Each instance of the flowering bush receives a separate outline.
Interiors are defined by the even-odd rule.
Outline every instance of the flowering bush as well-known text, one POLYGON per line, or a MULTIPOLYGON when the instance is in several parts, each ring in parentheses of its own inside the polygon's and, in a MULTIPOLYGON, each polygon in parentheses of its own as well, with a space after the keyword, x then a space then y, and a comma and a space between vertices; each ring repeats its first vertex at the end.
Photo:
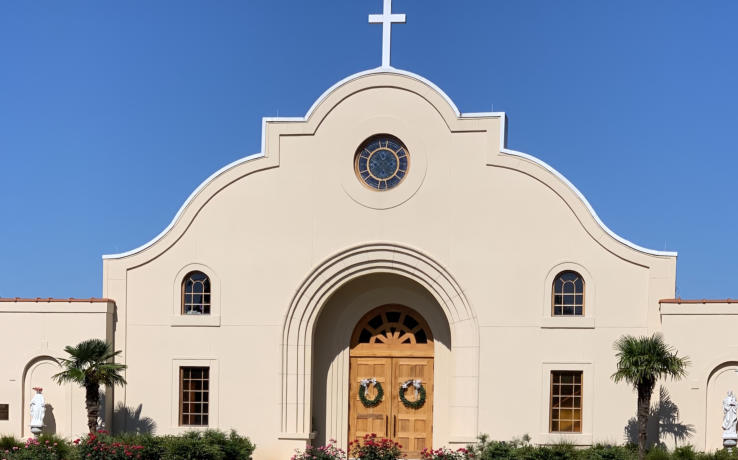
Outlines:
POLYGON ((5 460, 60 460, 61 456, 59 452, 58 443, 47 440, 41 441, 33 438, 29 438, 22 447, 15 446, 0 453, 0 459, 5 460))
POLYGON ((378 439, 375 433, 365 435, 361 440, 355 440, 349 443, 349 455, 353 458, 361 460, 395 460, 404 456, 400 450, 402 446, 390 439, 382 438, 378 439))
POLYGON ((84 438, 75 440, 74 443, 78 445, 80 457, 92 460, 117 460, 140 459, 143 447, 139 445, 126 444, 116 441, 109 436, 107 432, 103 430, 99 430, 96 434, 89 434, 84 438))
POLYGON ((313 446, 308 446, 303 450, 297 449, 295 455, 291 456, 291 460, 346 460, 346 453, 335 445, 336 441, 335 439, 330 439, 328 445, 319 447, 313 446))
POLYGON ((472 453, 466 448, 460 448, 454 451, 444 447, 434 450, 425 448, 421 453, 421 458, 424 460, 467 460, 473 457, 472 453))

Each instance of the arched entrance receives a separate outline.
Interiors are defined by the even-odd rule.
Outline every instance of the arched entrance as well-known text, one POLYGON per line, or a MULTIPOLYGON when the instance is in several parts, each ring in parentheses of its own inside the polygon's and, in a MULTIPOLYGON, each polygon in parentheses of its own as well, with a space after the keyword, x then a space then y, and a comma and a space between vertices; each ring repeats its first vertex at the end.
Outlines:
POLYGON ((349 439, 355 439, 371 433, 391 439, 401 444, 403 450, 410 458, 419 457, 422 450, 432 446, 434 345, 432 332, 424 319, 415 311, 402 305, 386 305, 374 309, 362 317, 356 326, 351 338, 349 392, 349 439), (380 389, 384 394, 378 399, 380 389))
POLYGON ((362 317, 373 307, 395 303, 412 306, 432 327, 434 346, 434 369, 433 443, 439 445, 464 445, 475 442, 478 433, 479 327, 473 310, 459 284, 443 266, 418 250, 397 244, 369 243, 344 250, 318 264, 297 289, 284 318, 282 344, 280 409, 281 429, 280 438, 290 450, 307 441, 320 446, 333 437, 343 449, 348 443, 350 342, 352 332, 362 317))

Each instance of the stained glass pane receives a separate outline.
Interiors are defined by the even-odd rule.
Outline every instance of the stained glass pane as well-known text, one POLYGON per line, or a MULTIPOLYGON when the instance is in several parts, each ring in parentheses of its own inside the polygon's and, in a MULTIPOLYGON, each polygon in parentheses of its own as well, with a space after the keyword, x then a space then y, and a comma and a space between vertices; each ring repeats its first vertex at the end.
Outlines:
POLYGON ((360 180, 368 187, 378 190, 385 190, 393 188, 401 183, 408 171, 409 161, 407 151, 402 142, 392 136, 380 135, 366 141, 357 151, 354 161, 355 172, 360 180))

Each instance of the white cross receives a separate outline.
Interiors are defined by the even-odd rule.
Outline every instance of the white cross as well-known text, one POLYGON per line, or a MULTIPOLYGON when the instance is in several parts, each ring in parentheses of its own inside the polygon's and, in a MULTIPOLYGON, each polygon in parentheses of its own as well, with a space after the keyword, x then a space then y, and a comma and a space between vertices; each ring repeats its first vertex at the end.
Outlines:
POLYGON ((381 23, 383 27, 382 52, 382 67, 391 67, 390 62, 391 34, 391 27, 392 23, 406 23, 406 18, 405 14, 392 14, 392 0, 384 0, 383 14, 369 14, 369 23, 381 23))

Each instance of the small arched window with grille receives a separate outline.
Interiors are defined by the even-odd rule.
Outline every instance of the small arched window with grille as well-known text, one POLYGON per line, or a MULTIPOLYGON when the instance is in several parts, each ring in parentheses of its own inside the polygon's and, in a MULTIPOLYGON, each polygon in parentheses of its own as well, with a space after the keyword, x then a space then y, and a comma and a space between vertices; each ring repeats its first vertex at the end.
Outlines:
POLYGON ((193 271, 186 275, 182 283, 182 314, 187 315, 209 315, 211 308, 211 285, 209 277, 205 274, 199 271, 193 271))
POLYGON ((584 288, 585 284, 584 280, 580 274, 574 271, 563 271, 557 275, 553 282, 552 297, 552 312, 553 316, 584 316, 584 288))
POLYGON ((400 305, 386 305, 372 310, 359 321, 352 336, 350 355, 355 356, 433 356, 433 336, 426 322, 418 313, 411 309, 400 305))

